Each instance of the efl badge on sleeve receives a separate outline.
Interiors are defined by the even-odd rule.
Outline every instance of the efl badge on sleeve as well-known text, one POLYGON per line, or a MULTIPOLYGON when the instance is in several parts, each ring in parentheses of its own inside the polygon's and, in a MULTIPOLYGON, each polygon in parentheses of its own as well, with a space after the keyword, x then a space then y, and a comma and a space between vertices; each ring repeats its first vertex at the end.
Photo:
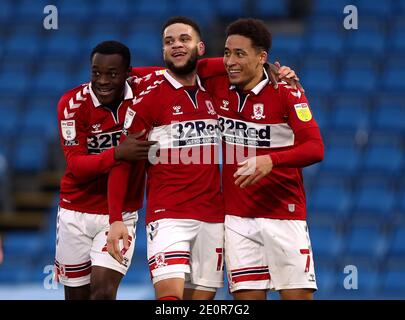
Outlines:
POLYGON ((136 113, 136 112, 129 108, 128 107, 126 114, 124 124, 124 129, 129 129, 133 121, 134 117, 136 113))
POLYGON ((62 120, 61 123, 61 129, 63 138, 67 141, 72 141, 75 139, 76 135, 75 120, 62 120))
POLYGON ((307 103, 301 103, 299 104, 295 104, 294 106, 296 113, 298 117, 301 121, 306 122, 310 121, 312 118, 312 114, 307 103))

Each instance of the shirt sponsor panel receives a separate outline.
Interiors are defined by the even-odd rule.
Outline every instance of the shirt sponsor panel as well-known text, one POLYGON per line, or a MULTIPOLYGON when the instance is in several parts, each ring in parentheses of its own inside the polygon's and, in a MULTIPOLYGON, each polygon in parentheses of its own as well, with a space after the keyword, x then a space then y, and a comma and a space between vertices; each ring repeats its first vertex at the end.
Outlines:
POLYGON ((241 145, 248 147, 267 148, 275 148, 291 146, 294 144, 294 134, 291 128, 287 123, 271 124, 266 124, 250 122, 224 117, 219 117, 219 126, 223 141, 230 144, 241 145))
POLYGON ((114 147, 118 146, 120 138, 122 131, 118 130, 119 131, 101 133, 99 134, 87 137, 87 142, 88 152, 91 154, 97 154, 114 147))
POLYGON ((202 120, 193 120, 178 122, 173 122, 170 124, 153 128, 149 136, 149 140, 158 141, 161 149, 188 147, 193 147, 207 145, 218 145, 219 141, 219 130, 218 121, 215 119, 206 119, 202 120))

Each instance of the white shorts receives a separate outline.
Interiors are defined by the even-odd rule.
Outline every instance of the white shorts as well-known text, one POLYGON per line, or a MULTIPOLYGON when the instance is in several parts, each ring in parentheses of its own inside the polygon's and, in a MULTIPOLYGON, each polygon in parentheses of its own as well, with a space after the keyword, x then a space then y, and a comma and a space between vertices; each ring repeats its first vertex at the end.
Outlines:
MULTIPOLYGON (((123 220, 128 228, 130 246, 124 255, 124 263, 120 264, 107 252, 107 238, 109 227, 109 216, 107 215, 85 213, 59 208, 57 220, 56 252, 55 257, 55 268, 57 280, 66 286, 73 287, 83 286, 90 283, 91 266, 100 266, 117 271, 125 275, 130 265, 134 250, 135 244, 135 238, 136 224, 138 217, 137 212, 127 212, 123 214, 123 220)), ((122 239, 119 245, 123 246, 122 239)))
POLYGON ((148 240, 147 245, 147 249, 148 261, 153 283, 170 278, 185 278, 185 287, 212 291, 223 286, 223 259, 224 223, 211 223, 190 219, 162 219, 149 223, 146 227, 146 231, 148 240))
POLYGON ((246 289, 251 290, 269 289, 278 291, 285 289, 317 289, 312 251, 306 222, 299 220, 283 220, 263 218, 245 218, 226 214, 225 223, 225 254, 230 292, 246 289))

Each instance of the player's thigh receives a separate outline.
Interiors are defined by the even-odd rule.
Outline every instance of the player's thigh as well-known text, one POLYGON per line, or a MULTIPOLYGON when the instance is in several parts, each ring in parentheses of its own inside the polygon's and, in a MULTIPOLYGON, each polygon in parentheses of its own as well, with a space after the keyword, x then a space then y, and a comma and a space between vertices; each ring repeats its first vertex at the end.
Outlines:
POLYGON ((147 239, 147 253, 149 268, 152 276, 152 280, 154 284, 159 281, 164 280, 172 276, 177 278, 179 273, 183 275, 183 279, 185 273, 190 273, 190 258, 191 242, 196 236, 199 229, 199 225, 198 221, 189 219, 163 219, 149 223, 146 227, 147 239))
POLYGON ((66 286, 73 287, 79 287, 90 283, 91 264, 90 253, 92 242, 92 240, 90 236, 86 234, 85 218, 88 214, 60 208, 58 212, 55 260, 56 273, 59 282, 66 286))
MULTIPOLYGON (((223 285, 224 247, 224 223, 216 223, 200 222, 200 228, 196 237, 192 242, 191 251, 191 258, 190 262, 191 268, 190 278, 186 277, 186 283, 198 286, 202 286, 201 291, 207 291, 207 288, 211 288, 215 291, 216 288, 221 288, 223 285)), ((188 287, 192 289, 195 287, 188 287)))
MULTIPOLYGON (((107 239, 109 227, 108 216, 98 217, 103 220, 100 224, 104 227, 98 232, 94 238, 91 249, 91 253, 90 253, 93 266, 97 266, 116 271, 123 275, 125 275, 131 263, 135 248, 137 215, 136 217, 133 213, 128 219, 124 213, 123 220, 128 230, 128 235, 129 247, 126 251, 123 247, 123 242, 121 239, 119 244, 123 254, 123 261, 121 264, 109 254, 107 250, 107 239)), ((112 279, 118 279, 118 277, 111 276, 112 279)), ((100 277, 95 278, 100 280, 100 277)))
POLYGON ((270 276, 259 228, 255 220, 232 216, 226 216, 225 225, 225 256, 229 287, 231 292, 242 290, 266 290, 270 288, 270 276))
POLYGON ((317 290, 313 257, 308 230, 306 222, 299 220, 290 220, 262 219, 263 231, 263 235, 270 272, 272 285, 274 290, 305 289, 317 290))

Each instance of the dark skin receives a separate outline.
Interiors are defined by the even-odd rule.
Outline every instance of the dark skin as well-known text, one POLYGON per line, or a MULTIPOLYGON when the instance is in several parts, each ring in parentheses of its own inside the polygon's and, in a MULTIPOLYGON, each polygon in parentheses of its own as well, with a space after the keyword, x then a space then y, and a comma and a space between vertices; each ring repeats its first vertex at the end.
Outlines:
MULTIPOLYGON (((105 54, 95 53, 92 59, 92 69, 91 79, 93 91, 100 102, 104 107, 115 111, 123 100, 126 80, 131 72, 131 68, 127 67, 121 55, 117 54, 105 54)), ((115 300, 119 284, 123 277, 121 273, 111 269, 99 266, 92 266, 90 278, 90 284, 78 287, 64 287, 65 295, 65 300, 115 300)), ((143 132, 128 135, 127 139, 115 148, 115 159, 120 160, 124 158, 134 161, 146 159, 150 146, 156 142, 136 140, 145 133, 143 132)))

